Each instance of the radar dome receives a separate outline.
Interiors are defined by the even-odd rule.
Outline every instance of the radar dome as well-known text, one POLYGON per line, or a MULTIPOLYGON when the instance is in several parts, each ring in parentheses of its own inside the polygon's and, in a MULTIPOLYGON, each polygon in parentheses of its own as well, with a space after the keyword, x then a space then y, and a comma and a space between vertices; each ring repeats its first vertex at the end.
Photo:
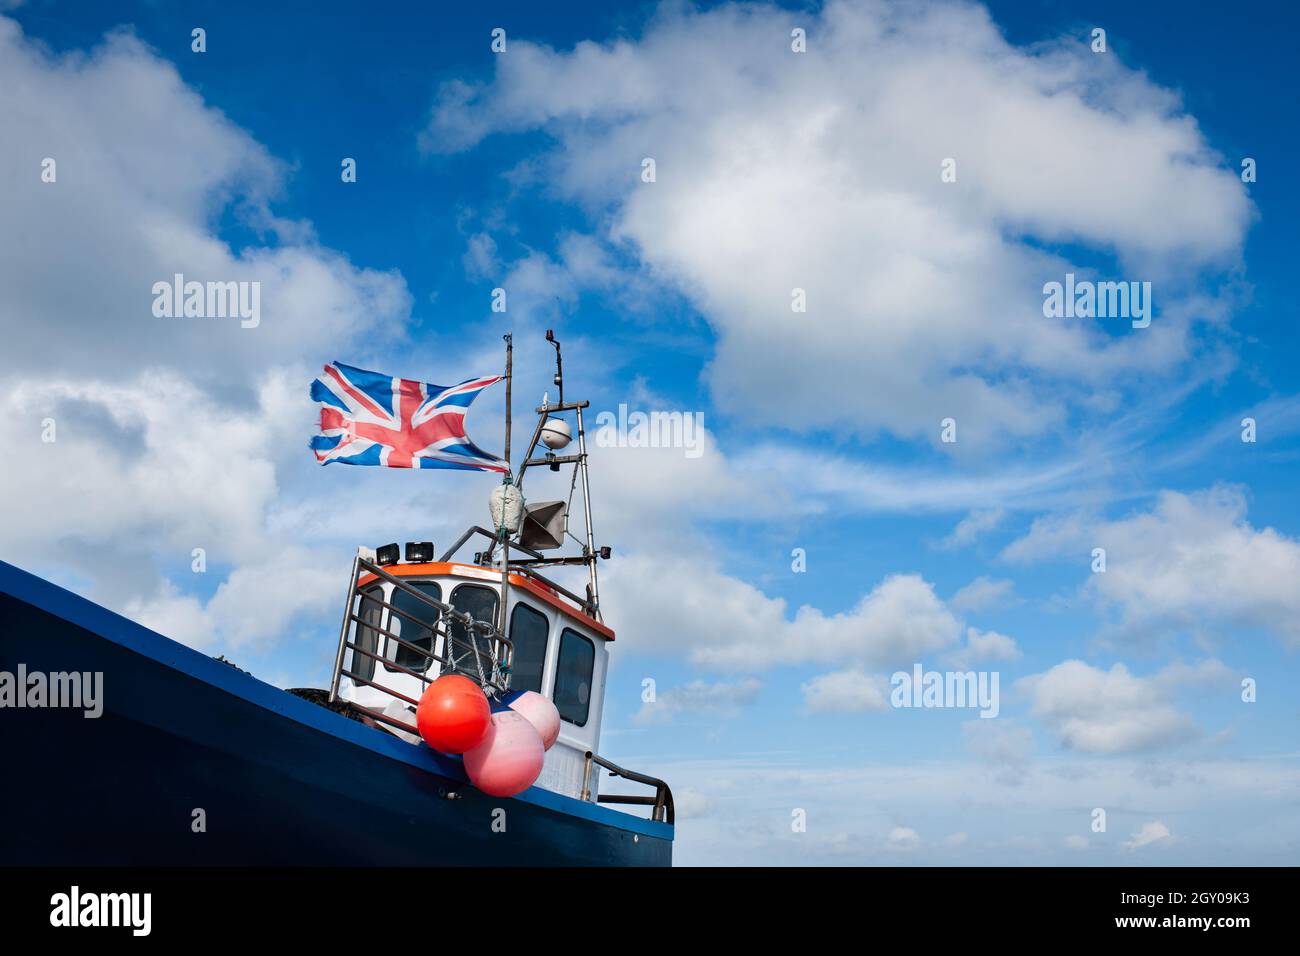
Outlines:
POLYGON ((546 446, 553 450, 558 450, 567 446, 573 438, 569 424, 565 421, 557 418, 548 418, 542 428, 540 435, 541 439, 546 446))

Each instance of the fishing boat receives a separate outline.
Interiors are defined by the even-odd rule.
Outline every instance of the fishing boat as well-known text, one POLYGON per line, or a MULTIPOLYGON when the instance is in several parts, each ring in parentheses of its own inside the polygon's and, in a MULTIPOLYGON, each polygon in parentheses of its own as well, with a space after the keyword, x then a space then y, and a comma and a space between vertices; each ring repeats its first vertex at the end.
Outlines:
POLYGON ((9 785, 0 789, 0 865, 173 865, 670 866, 675 825, 672 792, 663 780, 619 766, 600 754, 601 720, 610 650, 616 639, 600 604, 598 566, 612 551, 594 545, 582 401, 564 401, 560 342, 546 333, 555 348, 558 401, 543 398, 527 453, 492 496, 490 529, 474 523, 440 555, 427 540, 358 548, 348 581, 329 686, 284 690, 170 639, 17 567, 0 561, 0 739, 9 785), (473 783, 477 748, 461 755, 429 747, 420 704, 444 678, 471 681, 494 715, 516 718, 519 700, 536 700, 559 720, 531 786, 509 796, 495 796, 473 783), (522 491, 530 471, 572 469, 568 500, 526 503, 522 491), (581 595, 553 580, 553 566, 586 569, 581 595), (585 526, 581 539, 570 531, 570 509, 580 488, 585 526), (615 792, 601 789, 612 777, 622 781, 615 792))

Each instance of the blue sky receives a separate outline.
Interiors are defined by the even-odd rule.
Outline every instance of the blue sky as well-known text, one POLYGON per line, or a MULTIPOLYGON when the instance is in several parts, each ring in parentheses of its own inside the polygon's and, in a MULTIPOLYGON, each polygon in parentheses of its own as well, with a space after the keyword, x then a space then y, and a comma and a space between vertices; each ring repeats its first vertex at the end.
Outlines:
MULTIPOLYGON (((516 411, 521 417, 549 385, 548 326, 565 341, 567 388, 595 406, 702 412, 709 439, 698 459, 678 449, 598 449, 593 474, 599 539, 615 548, 604 596, 618 640, 602 745, 612 759, 668 777, 683 808, 677 859, 690 863, 1295 863, 1300 845, 1293 683, 1300 677, 1300 524, 1293 506, 1300 420, 1292 272, 1298 194, 1285 165, 1296 147, 1290 8, 1188 10, 1179 4, 1066 3, 757 5, 501 4, 473 14, 413 5, 94 4, 30 1, 10 6, 0 39, 6 228, 3 309, 11 349, 0 361, 6 444, 25 451, 0 488, 28 506, 0 531, 0 555, 285 686, 323 682, 347 560, 355 545, 454 535, 484 515, 487 476, 316 467, 305 447, 313 419, 306 384, 329 359, 442 383, 496 371, 502 332, 516 333, 516 411), (149 284, 176 271, 222 279, 259 278, 267 289, 262 327, 161 325, 149 313, 149 284), (1000 673, 1001 715, 889 708, 887 675, 914 664, 1000 673), (1045 318, 1040 287, 1070 271, 1091 279, 1152 282, 1154 321, 1045 318), (508 318, 489 311, 494 287, 509 292, 508 318), (45 156, 58 158, 58 184, 38 180, 45 156), (206 548, 208 573, 190 573, 191 548, 206 548), (61 438, 43 446, 39 422, 53 416, 61 438), (790 51, 790 28, 807 29, 807 53, 790 51), (341 158, 357 159, 357 183, 340 182, 341 158), (207 29, 207 53, 190 52, 193 27, 207 29), (792 287, 807 290, 808 312, 790 311, 792 287), (1241 679, 1258 680, 1258 702, 1241 701, 1241 679), (1108 809, 1107 832, 1090 830, 1093 807, 1108 809), (1090 572, 1094 547, 1107 548, 1105 575, 1090 572), (1088 48, 1093 27, 1106 28, 1107 52, 1088 48), (657 181, 639 180, 644 156, 657 159, 657 181), (1258 181, 1241 182, 1242 158, 1257 160, 1258 181), (506 53, 489 50, 494 27, 507 30, 506 53), (660 701, 642 706, 644 679, 655 680, 660 701), (1240 441, 1245 416, 1257 420, 1258 441, 1240 441), (807 810, 807 833, 791 832, 793 809, 807 810), (946 157, 957 159, 957 182, 939 180, 946 157), (946 416, 957 420, 957 442, 939 439, 946 416)), ((484 394, 469 420, 477 443, 498 449, 501 396, 484 394)))

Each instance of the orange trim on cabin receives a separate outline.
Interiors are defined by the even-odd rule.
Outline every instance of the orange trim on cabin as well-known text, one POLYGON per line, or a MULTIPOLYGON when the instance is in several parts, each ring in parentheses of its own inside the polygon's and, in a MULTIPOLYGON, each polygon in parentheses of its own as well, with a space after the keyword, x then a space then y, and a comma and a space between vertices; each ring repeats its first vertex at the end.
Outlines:
MULTIPOLYGON (((468 580, 475 580, 487 582, 500 581, 500 570, 465 563, 441 562, 385 565, 385 571, 396 576, 453 576, 468 580), (454 568, 463 568, 487 573, 483 575, 457 574, 454 568)), ((591 628, 611 642, 615 639, 615 631, 575 607, 557 593, 531 578, 511 573, 510 582, 512 586, 519 587, 570 617, 591 628)), ((358 582, 358 587, 363 587, 378 579, 374 574, 365 574, 358 582)))

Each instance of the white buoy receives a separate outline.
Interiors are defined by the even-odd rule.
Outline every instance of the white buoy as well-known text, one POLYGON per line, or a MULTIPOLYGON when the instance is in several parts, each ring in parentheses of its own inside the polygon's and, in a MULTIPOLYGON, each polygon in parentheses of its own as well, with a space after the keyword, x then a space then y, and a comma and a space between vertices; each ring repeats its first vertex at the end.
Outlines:
POLYGON ((552 418, 547 419, 542 428, 540 435, 541 439, 546 446, 552 450, 558 450, 567 446, 572 441, 572 434, 569 424, 562 419, 552 418))
POLYGON ((503 527, 512 535, 519 530, 524 511, 524 499, 522 493, 515 485, 503 483, 494 488, 490 496, 490 509, 493 529, 499 529, 503 527))

